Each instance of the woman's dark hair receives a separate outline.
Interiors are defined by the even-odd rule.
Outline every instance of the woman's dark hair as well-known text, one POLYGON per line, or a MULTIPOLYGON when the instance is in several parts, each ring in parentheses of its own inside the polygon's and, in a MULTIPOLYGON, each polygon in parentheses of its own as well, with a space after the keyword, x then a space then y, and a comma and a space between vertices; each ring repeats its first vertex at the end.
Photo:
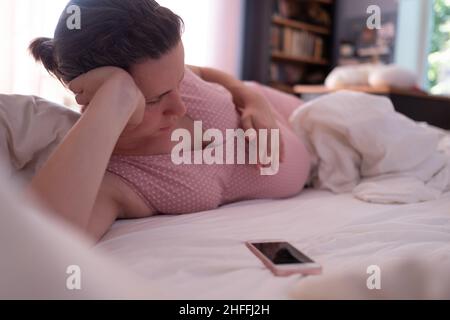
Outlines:
POLYGON ((171 11, 152 0, 72 0, 66 7, 59 20, 53 39, 47 38, 37 38, 30 44, 29 48, 34 58, 42 63, 47 70, 61 81, 68 83, 80 75, 97 68, 105 66, 114 66, 128 70, 133 64, 138 63, 146 59, 158 59, 177 45, 181 38, 183 23, 182 19, 171 11), (74 5, 79 7, 81 25, 79 29, 69 27, 67 22, 74 13, 67 8, 74 5))

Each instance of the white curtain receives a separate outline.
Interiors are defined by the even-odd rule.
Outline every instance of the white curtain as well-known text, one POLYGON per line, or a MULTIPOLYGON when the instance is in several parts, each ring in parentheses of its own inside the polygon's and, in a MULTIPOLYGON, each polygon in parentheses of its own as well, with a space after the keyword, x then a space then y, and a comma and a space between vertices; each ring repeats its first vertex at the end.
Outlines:
MULTIPOLYGON (((42 66, 34 62, 27 49, 31 40, 37 37, 53 37, 54 29, 61 13, 68 1, 64 0, 0 0, 0 34, 1 38, 0 59, 0 93, 13 94, 38 95, 50 100, 68 105, 74 104, 71 96, 56 79, 50 77, 42 66)), ((160 4, 171 9, 183 18, 185 22, 185 33, 183 37, 186 49, 186 63, 195 65, 216 67, 239 77, 240 71, 240 58, 243 9, 243 0, 158 0, 160 4)))
POLYGON ((50 76, 40 64, 35 63, 27 49, 30 42, 37 37, 53 37, 53 32, 59 17, 67 1, 63 0, 0 0, 0 31, 2 42, 2 47, 0 53, 0 68, 2 71, 0 75, 0 93, 9 94, 41 95, 48 99, 62 103, 71 103, 70 96, 57 80, 50 76))
POLYGON ((180 16, 185 21, 185 32, 183 36, 186 53, 186 63, 195 65, 214 67, 227 72, 237 77, 240 77, 242 38, 243 30, 244 4, 244 0, 159 0, 160 5, 167 7, 180 16))

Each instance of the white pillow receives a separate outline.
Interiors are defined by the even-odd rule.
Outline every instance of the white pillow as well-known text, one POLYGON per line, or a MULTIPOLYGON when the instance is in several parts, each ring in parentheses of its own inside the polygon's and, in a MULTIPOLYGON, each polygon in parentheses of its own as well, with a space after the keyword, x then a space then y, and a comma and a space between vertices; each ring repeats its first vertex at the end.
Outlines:
POLYGON ((18 95, 6 95, 0 94, 0 159, 4 164, 9 176, 24 182, 28 181, 43 164, 57 145, 59 144, 70 129, 80 117, 80 114, 69 109, 39 97, 18 95))
POLYGON ((406 89, 410 89, 417 86, 417 76, 412 72, 399 66, 395 65, 369 64, 363 64, 359 65, 345 66, 336 67, 328 76, 325 81, 325 87, 332 89, 338 89, 353 86, 370 86, 375 87, 386 86, 406 89))
POLYGON ((360 65, 344 66, 337 67, 329 74, 325 81, 325 86, 331 89, 336 89, 351 86, 365 86, 369 85, 369 77, 372 71, 378 67, 378 65, 372 64, 364 64, 360 65))
POLYGON ((412 72, 399 66, 394 65, 380 67, 372 71, 369 77, 369 84, 374 87, 385 86, 394 87, 404 89, 411 89, 417 86, 417 76, 412 72))

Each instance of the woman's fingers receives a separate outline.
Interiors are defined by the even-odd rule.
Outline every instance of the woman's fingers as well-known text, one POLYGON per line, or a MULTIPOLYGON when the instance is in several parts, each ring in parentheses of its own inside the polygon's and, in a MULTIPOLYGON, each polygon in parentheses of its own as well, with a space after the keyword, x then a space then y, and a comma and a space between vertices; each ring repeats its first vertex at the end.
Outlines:
POLYGON ((88 105, 90 101, 86 94, 80 93, 75 96, 75 99, 79 105, 85 106, 88 105))
MULTIPOLYGON (((257 129, 254 124, 251 116, 246 116, 244 113, 241 119, 241 126, 245 133, 246 132, 252 129, 254 130, 254 134, 246 135, 245 136, 249 144, 249 147, 251 142, 255 143, 258 136, 257 131, 258 133, 257 129)), ((260 168, 259 159, 259 155, 257 152, 257 159, 256 168, 258 169, 260 168)), ((258 149, 258 145, 256 145, 257 147, 257 151, 258 149)))
POLYGON ((281 132, 280 128, 273 125, 268 125, 260 122, 255 118, 251 116, 245 116, 245 114, 241 120, 241 125, 244 131, 246 131, 250 129, 254 129, 257 135, 253 137, 249 136, 246 136, 249 141, 259 137, 257 141, 258 153, 258 161, 257 168, 259 169, 262 167, 267 167, 271 165, 271 159, 274 159, 275 154, 272 154, 273 151, 278 153, 279 162, 283 164, 285 157, 285 147, 283 138, 281 132), (263 129, 267 130, 267 140, 263 142, 258 140, 262 138, 261 137, 259 130, 263 129), (275 135, 273 131, 274 129, 278 130, 278 135, 275 135), (278 147, 272 150, 272 143, 278 147), (276 139, 277 141, 272 140, 276 139))
POLYGON ((84 87, 84 82, 85 74, 83 74, 70 82, 69 85, 69 90, 73 92, 74 94, 78 94, 82 92, 84 87))
POLYGON ((82 109, 80 110, 82 114, 87 110, 88 106, 89 105, 84 105, 80 108, 82 109))
POLYGON ((285 146, 283 138, 281 133, 281 129, 280 131, 279 137, 280 141, 279 139, 280 149, 280 163, 283 163, 285 159, 285 146))
MULTIPOLYGON (((241 126, 244 131, 247 132, 247 130, 249 130, 254 129, 256 132, 256 129, 253 122, 252 117, 248 116, 241 118, 241 126)), ((246 135, 247 140, 250 141, 256 138, 257 137, 256 135, 252 135, 248 136, 246 135)))
MULTIPOLYGON (((87 94, 84 89, 85 83, 85 74, 83 74, 75 79, 69 83, 69 90, 71 90, 75 95, 75 99, 78 104, 82 106, 86 106, 88 105, 90 101, 87 94)), ((85 108, 82 108, 82 113, 84 112, 85 108)))
POLYGON ((264 124, 260 122, 256 119, 254 119, 253 124, 258 138, 257 142, 258 148, 258 163, 257 168, 260 169, 263 167, 266 167, 270 165, 270 158, 272 157, 271 148, 272 130, 271 132, 270 126, 264 124), (260 130, 266 130, 266 134, 262 135, 260 130), (262 141, 261 139, 266 136, 266 140, 262 141))

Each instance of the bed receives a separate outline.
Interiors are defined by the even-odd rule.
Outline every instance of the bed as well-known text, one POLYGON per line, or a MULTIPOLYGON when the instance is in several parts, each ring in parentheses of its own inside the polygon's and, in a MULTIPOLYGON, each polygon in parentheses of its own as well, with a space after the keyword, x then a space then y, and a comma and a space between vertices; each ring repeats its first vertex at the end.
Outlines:
MULTIPOLYGON (((429 262, 445 259, 450 263, 450 194, 445 194, 440 200, 410 205, 381 205, 365 203, 348 194, 336 195, 328 192, 308 189, 296 197, 284 200, 267 200, 249 201, 225 206, 211 211, 179 216, 156 216, 149 219, 117 222, 101 242, 97 246, 140 275, 150 280, 157 281, 179 299, 289 299, 304 279, 299 275, 283 278, 274 277, 244 245, 243 241, 258 239, 286 239, 324 266, 324 275, 343 271, 359 263, 365 266, 382 265, 388 261, 399 261, 417 256, 429 262)), ((360 277, 365 280, 368 276, 363 268, 360 277)), ((340 288, 344 294, 346 288, 340 288)))
MULTIPOLYGON (((157 216, 147 219, 117 221, 96 248, 104 252, 132 271, 170 292, 170 296, 181 299, 277 299, 302 298, 302 294, 309 290, 306 284, 310 283, 318 292, 311 298, 338 298, 352 290, 351 285, 360 284, 364 289, 348 297, 371 298, 366 288, 367 268, 372 265, 383 266, 392 261, 426 261, 425 268, 412 275, 418 297, 450 297, 450 193, 445 193, 437 200, 414 204, 398 205, 372 204, 358 200, 350 193, 336 194, 326 191, 307 189, 295 197, 283 200, 262 200, 242 202, 224 206, 215 210, 180 216, 157 216), (276 277, 246 248, 243 241, 260 239, 283 239, 289 241, 323 266, 324 272, 322 276, 304 278, 300 276, 276 277), (332 285, 342 275, 346 275, 349 270, 354 275, 342 286, 332 285), (442 285, 443 291, 436 290, 424 292, 426 283, 442 285)), ((16 180, 27 181, 44 161, 77 119, 79 115, 37 97, 0 95, 1 116, 5 123, 1 148, 7 173, 16 180), (28 122, 31 117, 37 121, 28 122)), ((387 298, 406 297, 405 292, 401 291, 387 298)), ((408 286, 400 285, 401 290, 409 290, 408 286)))

